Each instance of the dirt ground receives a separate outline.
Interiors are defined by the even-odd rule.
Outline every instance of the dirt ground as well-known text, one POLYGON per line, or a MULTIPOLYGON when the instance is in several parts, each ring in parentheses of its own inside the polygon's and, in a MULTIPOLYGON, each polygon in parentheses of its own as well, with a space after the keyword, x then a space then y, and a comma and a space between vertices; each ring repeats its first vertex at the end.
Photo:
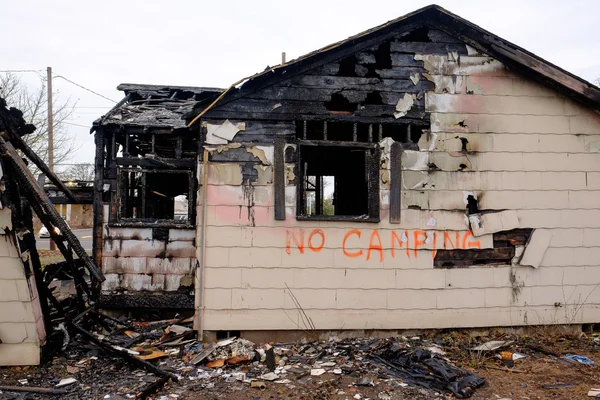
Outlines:
MULTIPOLYGON (((475 336, 465 331, 454 331, 423 336, 424 343, 436 342, 445 353, 445 357, 457 366, 486 378, 486 385, 476 390, 471 399, 590 399, 587 394, 590 389, 600 386, 600 349, 594 334, 566 335, 540 331, 530 336, 512 336, 496 332, 488 332, 489 336, 475 336), (468 350, 489 340, 501 340, 513 342, 500 349, 487 352, 476 352, 468 350), (513 368, 507 368, 497 356, 502 351, 525 354, 525 358, 515 360, 513 368), (592 366, 565 359, 566 354, 583 355, 594 361, 592 366), (545 388, 546 385, 565 384, 565 388, 545 388)), ((200 378, 195 366, 179 367, 168 359, 155 363, 160 367, 180 375, 180 382, 168 382, 161 390, 149 397, 154 400, 189 399, 249 399, 253 400, 276 399, 416 399, 453 398, 450 394, 412 385, 406 386, 401 379, 393 379, 363 359, 361 366, 338 375, 329 372, 319 376, 287 374, 281 383, 264 381, 266 389, 251 388, 249 383, 239 382, 234 377, 200 378), (374 387, 357 385, 363 378, 372 378, 374 387)), ((75 377, 78 383, 66 387, 67 394, 56 395, 4 392, 0 394, 0 399, 126 399, 133 398, 156 379, 154 375, 134 367, 119 358, 110 358, 93 345, 79 341, 40 367, 12 367, 0 368, 0 385, 31 386, 52 387, 62 378, 75 377), (22 385, 18 379, 27 379, 27 383, 22 385)), ((223 373, 233 372, 233 368, 224 367, 223 373)), ((250 366, 234 369, 242 371, 250 366)), ((203 371, 211 370, 202 366, 203 371)))

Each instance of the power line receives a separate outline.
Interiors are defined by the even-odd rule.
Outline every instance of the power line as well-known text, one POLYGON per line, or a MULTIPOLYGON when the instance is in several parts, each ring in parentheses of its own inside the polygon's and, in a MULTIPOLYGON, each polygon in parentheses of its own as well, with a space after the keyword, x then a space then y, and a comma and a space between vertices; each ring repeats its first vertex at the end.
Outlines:
POLYGON ((64 80, 87 91, 107 100, 108 100, 116 104, 118 102, 114 100, 100 94, 94 91, 83 86, 68 79, 63 76, 59 75, 54 75, 54 78, 59 79, 59 78, 64 80))
POLYGON ((0 72, 6 73, 11 72, 19 73, 32 72, 36 73, 39 72, 44 72, 44 70, 0 70, 0 72))
POLYGON ((90 126, 83 125, 79 124, 72 123, 64 121, 63 122, 64 124, 71 125, 79 127, 90 128, 90 126))

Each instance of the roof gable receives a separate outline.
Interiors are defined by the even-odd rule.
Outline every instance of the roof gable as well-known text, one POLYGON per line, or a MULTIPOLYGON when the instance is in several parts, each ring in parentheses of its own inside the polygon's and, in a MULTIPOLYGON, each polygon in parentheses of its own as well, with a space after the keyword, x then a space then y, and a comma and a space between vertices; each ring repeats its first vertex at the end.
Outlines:
POLYGON ((241 80, 219 95, 216 100, 201 102, 197 110, 203 110, 191 121, 194 122, 216 105, 222 105, 289 78, 325 64, 334 60, 338 60, 402 34, 408 35, 420 27, 426 26, 444 32, 481 52, 493 57, 509 67, 532 79, 554 88, 571 97, 596 109, 600 108, 600 89, 582 78, 570 73, 524 49, 485 30, 478 26, 436 5, 430 5, 401 17, 310 53, 296 59, 241 80))

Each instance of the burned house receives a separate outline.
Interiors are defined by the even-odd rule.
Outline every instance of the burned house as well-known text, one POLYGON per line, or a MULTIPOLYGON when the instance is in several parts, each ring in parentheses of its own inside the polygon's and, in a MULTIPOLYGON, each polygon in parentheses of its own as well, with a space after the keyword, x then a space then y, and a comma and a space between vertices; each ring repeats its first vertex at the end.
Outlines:
POLYGON ((600 89, 519 47, 439 7, 430 6, 243 80, 226 89, 121 84, 126 98, 94 124, 97 149, 96 158, 94 257, 107 279, 99 288, 103 307, 189 308, 195 310, 199 331, 344 330, 503 326, 556 323, 580 324, 598 321, 600 266, 600 212, 598 205, 600 182, 600 89))
POLYGON ((32 163, 50 179, 65 198, 75 203, 77 199, 72 193, 31 149, 22 137, 33 132, 37 127, 26 123, 20 110, 7 107, 6 101, 0 97, 0 366, 39 364, 42 358, 42 347, 57 341, 69 344, 69 337, 65 324, 72 322, 76 316, 94 304, 91 287, 100 285, 104 278, 68 227, 30 171, 27 163, 32 163), (65 260, 42 266, 36 245, 33 218, 34 214, 45 225, 65 260), (74 297, 68 295, 61 299, 58 277, 73 284, 74 297), (89 271, 89 277, 85 276, 84 270, 89 271))

